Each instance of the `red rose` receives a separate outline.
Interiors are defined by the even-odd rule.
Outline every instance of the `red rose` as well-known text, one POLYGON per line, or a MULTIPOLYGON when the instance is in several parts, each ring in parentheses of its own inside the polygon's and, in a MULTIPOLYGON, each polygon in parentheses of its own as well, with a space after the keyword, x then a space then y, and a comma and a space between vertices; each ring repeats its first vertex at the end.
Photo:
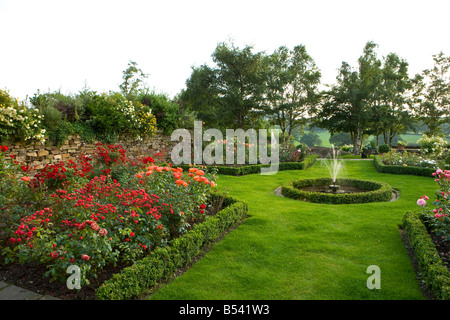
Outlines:
POLYGON ((90 258, 91 257, 85 254, 82 254, 81 257, 82 260, 88 261, 90 258))

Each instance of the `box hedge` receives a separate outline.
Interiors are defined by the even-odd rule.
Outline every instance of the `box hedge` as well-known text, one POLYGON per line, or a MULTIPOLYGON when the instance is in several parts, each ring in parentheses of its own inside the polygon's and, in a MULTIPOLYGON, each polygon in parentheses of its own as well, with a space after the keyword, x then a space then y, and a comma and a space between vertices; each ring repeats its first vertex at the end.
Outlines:
POLYGON ((450 272, 443 262, 425 226, 420 218, 419 213, 415 212, 406 212, 403 217, 403 227, 408 238, 409 243, 414 251, 414 255, 418 265, 419 270, 427 286, 434 296, 435 299, 442 300, 450 300, 450 272))
MULTIPOLYGON (((237 176, 260 173, 262 167, 270 167, 270 164, 255 164, 253 165, 248 165, 236 167, 228 166, 209 166, 216 168, 218 174, 230 175, 237 176)), ((303 161, 299 162, 283 162, 278 164, 278 171, 287 170, 304 170, 308 168, 314 164, 318 156, 316 155, 308 155, 303 161)), ((189 165, 181 164, 176 166, 186 169, 189 168, 189 165)))
POLYGON ((423 167, 408 166, 392 165, 385 165, 382 161, 381 155, 374 155, 374 165, 377 171, 381 173, 399 174, 412 175, 432 177, 432 173, 436 171, 436 169, 423 167))
POLYGON ((352 186, 366 191, 358 193, 335 193, 315 192, 303 190, 300 188, 312 186, 327 186, 332 184, 332 178, 318 178, 316 179, 305 179, 293 181, 286 183, 281 186, 281 191, 284 196, 294 199, 318 203, 339 204, 365 203, 372 202, 391 201, 393 189, 389 184, 382 182, 354 179, 337 179, 336 184, 343 186, 352 186))
MULTIPOLYGON (((190 264, 206 245, 211 243, 233 226, 241 221, 246 217, 248 210, 247 204, 239 201, 227 195, 223 204, 224 208, 213 216, 208 216, 206 220, 200 224, 196 225, 184 235, 174 240, 169 246, 157 248, 146 257, 125 268, 119 273, 115 274, 112 278, 106 281, 97 289, 96 294, 97 299, 102 300, 122 300, 131 299, 143 294, 153 286, 159 282, 167 279, 179 268, 184 267, 190 264)), ((213 195, 214 198, 220 195, 213 195)))

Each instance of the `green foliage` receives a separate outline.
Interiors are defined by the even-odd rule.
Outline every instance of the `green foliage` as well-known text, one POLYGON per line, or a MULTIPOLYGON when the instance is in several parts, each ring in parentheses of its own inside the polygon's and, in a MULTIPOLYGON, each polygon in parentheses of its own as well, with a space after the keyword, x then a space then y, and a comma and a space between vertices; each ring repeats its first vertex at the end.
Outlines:
POLYGON ((45 129, 43 129, 41 122, 42 117, 39 113, 37 109, 32 109, 27 107, 23 104, 18 102, 18 99, 13 99, 6 90, 0 90, 0 142, 5 142, 9 140, 12 142, 26 142, 39 141, 43 142, 45 139, 45 129))
POLYGON ((321 74, 312 57, 308 54, 304 45, 299 45, 290 50, 285 46, 280 47, 272 54, 266 58, 267 67, 266 78, 267 76, 266 101, 267 107, 263 107, 266 113, 271 119, 271 122, 279 127, 282 133, 282 144, 285 149, 294 130, 303 127, 306 122, 306 115, 319 104, 320 94, 318 90, 321 74))
POLYGON ((62 121, 62 113, 58 110, 55 108, 51 106, 45 106, 41 111, 41 113, 43 117, 42 121, 42 125, 46 128, 47 132, 49 131, 53 131, 59 127, 62 121))
POLYGON ((379 76, 380 72, 381 61, 377 59, 375 50, 376 44, 372 42, 368 42, 365 46, 363 52, 358 61, 360 66, 357 70, 353 70, 347 62, 342 63, 337 80, 337 84, 333 85, 330 90, 326 91, 324 97, 325 101, 321 109, 318 113, 318 126, 326 128, 333 134, 337 132, 346 132, 350 133, 354 147, 354 155, 360 154, 362 145, 363 135, 370 133, 370 125, 373 118, 372 111, 372 106, 374 102, 374 93, 380 80, 379 76))
POLYGON ((323 143, 322 142, 320 138, 316 133, 312 132, 307 132, 309 133, 305 133, 300 139, 300 142, 305 144, 310 147, 315 146, 319 146, 323 143))
POLYGON ((122 76, 123 82, 119 85, 121 92, 127 99, 132 100, 136 97, 139 92, 144 81, 144 79, 148 77, 148 75, 144 74, 135 61, 129 61, 128 66, 123 72, 123 78, 122 76))
POLYGON ((179 120, 180 116, 179 113, 179 105, 176 103, 171 101, 167 96, 163 94, 149 93, 143 93, 138 98, 141 104, 149 107, 156 118, 156 122, 158 129, 162 130, 165 134, 170 135, 172 131, 178 128, 179 120))
POLYGON ((198 118, 205 123, 207 127, 224 128, 239 128, 246 129, 250 127, 256 127, 260 122, 262 115, 259 110, 262 106, 266 86, 265 81, 265 64, 263 53, 254 53, 252 46, 247 46, 242 49, 237 47, 233 44, 219 43, 211 56, 216 66, 212 67, 204 65, 194 69, 190 78, 186 83, 186 88, 180 96, 190 110, 197 112, 198 118))
POLYGON ((414 88, 414 94, 412 100, 412 104, 418 117, 427 127, 427 135, 432 136, 442 133, 442 125, 448 121, 447 119, 450 114, 449 110, 450 100, 450 57, 445 56, 442 51, 438 54, 433 56, 434 66, 430 69, 423 70, 421 74, 417 74, 412 81, 414 88))
POLYGON ((415 212, 406 212, 403 217, 403 227, 407 235, 410 244, 414 251, 414 256, 419 266, 420 272, 428 287, 437 299, 442 300, 450 300, 450 273, 444 264, 423 222, 420 217, 419 213, 415 212))
POLYGON ((329 142, 337 147, 341 147, 345 145, 350 145, 352 144, 352 140, 350 134, 347 132, 337 132, 339 133, 335 133, 329 137, 329 142))
POLYGON ((343 186, 352 186, 366 191, 359 193, 343 193, 339 194, 319 192, 313 192, 301 190, 302 187, 317 186, 327 186, 332 184, 333 182, 331 178, 319 178, 315 179, 305 179, 292 181, 282 185, 282 194, 287 197, 303 201, 308 201, 318 203, 341 204, 361 203, 372 202, 389 201, 392 197, 392 188, 388 183, 354 179, 337 179, 336 184, 343 186))
POLYGON ((390 151, 390 149, 389 145, 385 144, 381 144, 383 145, 379 145, 378 150, 379 153, 386 153, 390 151))
POLYGON ((429 158, 434 159, 442 159, 445 155, 448 144, 444 138, 440 136, 431 136, 424 134, 422 138, 417 141, 420 146, 422 155, 429 158))

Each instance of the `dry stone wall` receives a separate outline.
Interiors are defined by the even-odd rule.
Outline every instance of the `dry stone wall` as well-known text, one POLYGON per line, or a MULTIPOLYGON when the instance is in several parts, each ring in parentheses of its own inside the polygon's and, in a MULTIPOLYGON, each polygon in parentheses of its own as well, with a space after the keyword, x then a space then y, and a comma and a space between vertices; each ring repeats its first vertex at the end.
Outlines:
MULTIPOLYGON (((13 144, 6 144, 9 150, 6 152, 6 156, 12 156, 12 158, 21 164, 25 164, 37 170, 43 168, 46 164, 57 163, 61 161, 75 160, 80 154, 93 154, 97 146, 98 140, 91 143, 86 143, 77 135, 72 135, 60 146, 55 146, 48 144, 37 143, 29 145, 13 144)), ((153 136, 139 140, 129 138, 118 141, 114 143, 122 146, 127 151, 127 155, 131 158, 146 156, 152 156, 156 153, 162 154, 164 160, 169 160, 172 147, 172 143, 169 136, 165 136, 161 134, 157 134, 153 136)))

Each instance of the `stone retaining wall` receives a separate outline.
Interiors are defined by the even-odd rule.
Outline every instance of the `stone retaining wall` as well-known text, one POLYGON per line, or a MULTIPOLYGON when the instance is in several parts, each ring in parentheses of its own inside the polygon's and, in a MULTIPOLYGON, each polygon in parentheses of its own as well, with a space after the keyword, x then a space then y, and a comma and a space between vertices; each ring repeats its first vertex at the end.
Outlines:
MULTIPOLYGON (((79 154, 93 154, 97 146, 98 140, 91 143, 86 143, 77 135, 72 135, 59 147, 47 144, 37 143, 29 145, 13 144, 5 144, 10 148, 6 152, 6 157, 12 156, 18 163, 28 165, 37 170, 43 168, 46 164, 55 163, 62 161, 75 160, 79 154)), ((164 160, 170 159, 170 152, 172 148, 172 143, 169 136, 165 136, 160 134, 157 134, 151 137, 146 138, 140 141, 135 139, 124 139, 113 144, 120 145, 128 152, 126 154, 131 158, 145 156, 154 156, 155 153, 161 153, 164 160)))

